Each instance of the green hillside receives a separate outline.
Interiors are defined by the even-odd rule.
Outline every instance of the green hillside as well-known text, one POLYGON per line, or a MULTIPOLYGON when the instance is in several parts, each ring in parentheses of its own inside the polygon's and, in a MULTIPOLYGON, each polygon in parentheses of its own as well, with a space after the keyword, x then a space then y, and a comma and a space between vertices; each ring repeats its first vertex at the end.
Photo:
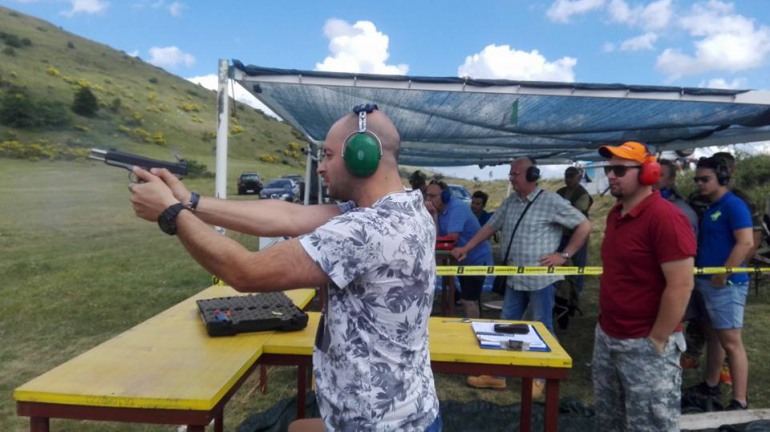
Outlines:
MULTIPOLYGON (((177 155, 202 164, 210 171, 214 171, 216 139, 216 93, 108 46, 77 36, 47 22, 0 6, 0 158, 35 160, 57 160, 86 159, 90 147, 115 148, 159 159, 173 160, 177 155), (72 110, 77 95, 85 89, 96 97, 97 105, 94 115, 79 115, 72 110)), ((246 105, 231 100, 231 110, 228 152, 228 188, 233 188, 235 179, 241 171, 259 171, 265 179, 291 173, 304 174, 305 159, 300 150, 306 145, 304 136, 294 128, 246 105)), ((488 182, 453 179, 453 183, 463 184, 471 190, 481 189, 499 192, 491 194, 490 204, 495 207, 505 196, 505 181, 488 182)), ((415 168, 405 167, 400 171, 405 181, 415 168)))
MULTIPOLYGON (((0 157, 32 159, 66 159, 83 156, 85 149, 92 147, 118 148, 152 157, 172 160, 176 154, 206 164, 213 172, 216 141, 216 92, 208 90, 125 53, 75 35, 41 20, 0 7, 0 157), (72 109, 75 95, 87 88, 96 98, 99 106, 93 115, 78 115, 72 109)), ((284 172, 303 172, 304 158, 298 150, 304 146, 302 135, 291 127, 243 104, 231 103, 229 154, 237 171, 242 168, 284 172)))

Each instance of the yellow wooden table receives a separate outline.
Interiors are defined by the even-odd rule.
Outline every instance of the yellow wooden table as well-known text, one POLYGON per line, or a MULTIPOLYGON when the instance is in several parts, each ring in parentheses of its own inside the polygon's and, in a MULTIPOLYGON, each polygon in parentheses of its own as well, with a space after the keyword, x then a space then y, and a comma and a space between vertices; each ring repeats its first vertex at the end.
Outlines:
MULTIPOLYGON (((265 344, 274 332, 243 333, 232 337, 208 337, 199 314, 195 300, 241 294, 227 286, 212 286, 138 325, 17 388, 14 392, 18 415, 30 417, 31 431, 49 431, 49 418, 82 419, 167 424, 187 424, 189 431, 202 431, 214 419, 216 432, 222 432, 224 406, 255 367, 265 344)), ((310 302, 316 292, 312 289, 298 289, 284 292, 301 308, 310 302)))
MULTIPOLYGON (((519 352, 480 348, 470 323, 455 319, 440 317, 431 317, 429 323, 432 369, 436 372, 470 375, 483 374, 517 377, 522 378, 520 431, 527 431, 531 429, 532 398, 531 391, 533 378, 546 378, 546 416, 545 431, 556 432, 558 425, 559 384, 561 379, 566 378, 573 360, 541 322, 527 322, 533 325, 551 350, 547 352, 531 351, 519 352)), ((311 365, 313 346, 320 314, 316 312, 309 312, 309 322, 307 327, 301 331, 284 333, 274 332, 263 345, 263 354, 259 362, 265 361, 299 366, 298 377, 304 381, 305 373, 311 365)), ((304 407, 305 383, 297 383, 303 389, 298 394, 298 407, 304 407)), ((494 322, 515 322, 513 321, 498 321, 494 322)))
MULTIPOLYGON (((531 431, 532 397, 532 378, 542 378, 546 380, 545 419, 545 432, 557 432, 558 426, 559 382, 566 377, 572 365, 572 359, 541 322, 526 322, 534 327, 551 350, 547 352, 537 351, 512 351, 481 348, 469 323, 456 319, 433 317, 429 320, 430 342, 430 352, 433 370, 437 372, 470 375, 478 375, 483 374, 517 377, 522 378, 520 431, 531 431)), ((495 322, 516 323, 521 321, 507 321, 495 320, 495 322)))

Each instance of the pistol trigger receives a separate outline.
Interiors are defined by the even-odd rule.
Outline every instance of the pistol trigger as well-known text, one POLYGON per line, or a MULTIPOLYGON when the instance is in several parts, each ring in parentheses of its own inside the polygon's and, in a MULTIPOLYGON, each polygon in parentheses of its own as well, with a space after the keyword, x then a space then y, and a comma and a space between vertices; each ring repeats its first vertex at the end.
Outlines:
POLYGON ((136 175, 133 171, 129 171, 128 176, 129 180, 133 183, 142 183, 142 182, 136 175))

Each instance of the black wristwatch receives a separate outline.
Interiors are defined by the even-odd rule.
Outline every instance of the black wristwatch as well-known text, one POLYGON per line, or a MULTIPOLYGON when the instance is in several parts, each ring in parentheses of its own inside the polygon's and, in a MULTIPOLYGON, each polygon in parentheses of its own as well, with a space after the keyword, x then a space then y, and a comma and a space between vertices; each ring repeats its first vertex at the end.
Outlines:
POLYGON ((177 203, 170 206, 159 215, 157 221, 160 228, 163 232, 169 235, 175 235, 177 231, 176 219, 182 210, 189 210, 183 203, 177 203))

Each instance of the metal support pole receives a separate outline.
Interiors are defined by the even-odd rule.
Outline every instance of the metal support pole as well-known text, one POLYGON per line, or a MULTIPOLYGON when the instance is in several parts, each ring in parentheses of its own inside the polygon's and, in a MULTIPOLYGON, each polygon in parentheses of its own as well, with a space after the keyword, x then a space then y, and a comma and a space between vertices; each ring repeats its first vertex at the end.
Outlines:
MULTIPOLYGON (((218 65, 217 115, 216 165, 215 184, 215 195, 217 198, 226 199, 227 195, 227 166, 228 144, 229 116, 229 99, 227 86, 228 82, 228 61, 224 59, 220 59, 218 65)), ((223 234, 225 233, 225 229, 217 226, 216 230, 223 234)))

